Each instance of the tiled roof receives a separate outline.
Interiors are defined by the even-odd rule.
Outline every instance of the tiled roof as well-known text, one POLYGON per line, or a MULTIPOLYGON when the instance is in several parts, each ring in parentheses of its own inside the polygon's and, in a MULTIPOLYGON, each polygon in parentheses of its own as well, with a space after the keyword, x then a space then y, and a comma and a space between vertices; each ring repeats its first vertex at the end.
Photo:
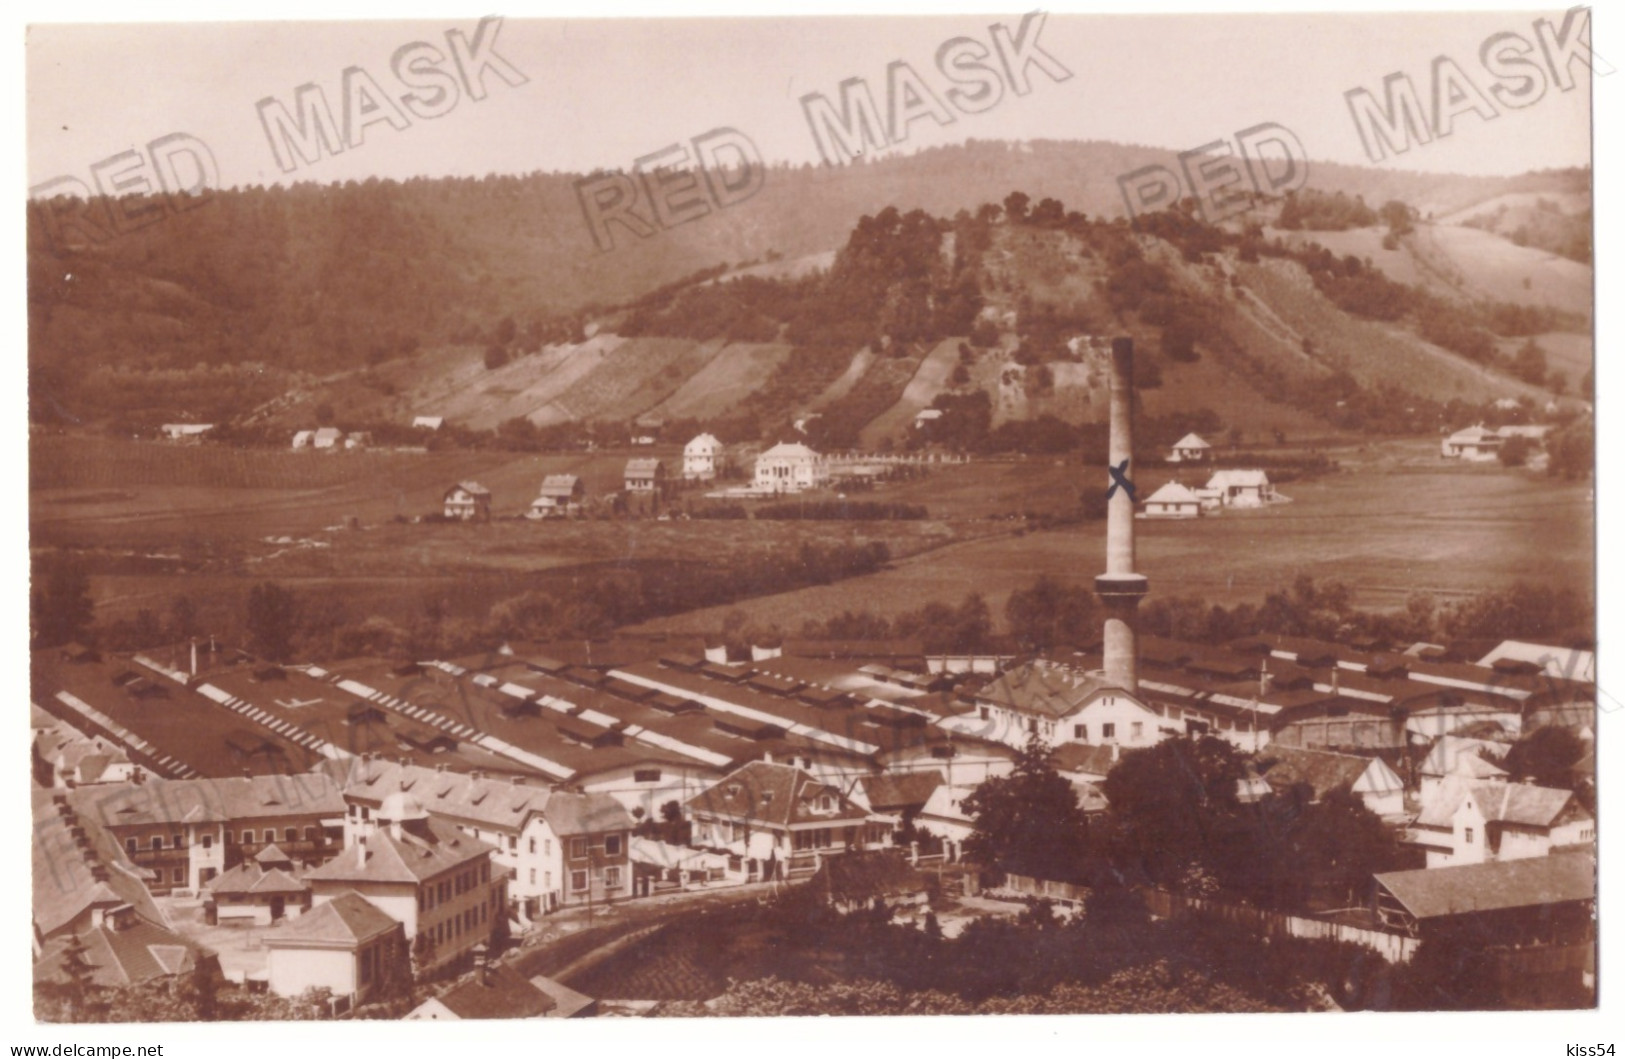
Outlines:
POLYGON ((339 945, 352 947, 366 942, 397 927, 398 922, 352 890, 314 907, 310 910, 273 928, 263 936, 262 943, 268 948, 339 945))
POLYGON ((1146 504, 1157 503, 1168 503, 1198 504, 1200 500, 1195 493, 1185 486, 1175 481, 1165 483, 1142 502, 1146 504))
POLYGON ((618 800, 608 794, 592 793, 555 792, 548 804, 544 815, 556 835, 563 836, 591 834, 632 829, 634 825, 629 813, 618 800))
POLYGON ((156 924, 167 922, 120 846, 106 831, 76 815, 71 802, 59 803, 60 793, 36 788, 32 793, 32 905, 34 925, 44 937, 63 929, 93 906, 131 905, 139 916, 156 924))
POLYGON ((250 861, 245 861, 205 884, 205 889, 215 894, 294 894, 308 891, 309 885, 292 874, 279 868, 267 870, 250 861))
POLYGON ((1211 448, 1211 445, 1195 433, 1189 433, 1173 445, 1173 448, 1178 449, 1205 448, 1211 448))
MULTIPOLYGON (((123 926, 116 928, 107 925, 83 931, 79 936, 85 947, 83 958, 91 967, 90 981, 99 986, 112 987, 144 983, 159 978, 190 973, 196 964, 211 954, 179 934, 128 913, 123 926)), ((61 980, 64 974, 63 958, 69 947, 69 939, 65 936, 54 939, 43 949, 34 969, 34 981, 61 980)))
POLYGON ((1209 479, 1206 487, 1210 489, 1219 489, 1235 487, 1254 488, 1268 486, 1269 482, 1266 473, 1260 469, 1227 469, 1218 471, 1209 479))
POLYGON ((656 458, 634 458, 627 461, 624 477, 629 478, 653 478, 662 467, 662 462, 656 458))
POLYGON ((74 803, 80 812, 108 826, 247 820, 303 814, 342 815, 346 809, 337 784, 325 773, 314 772, 301 774, 173 780, 155 779, 114 790, 99 788, 73 792, 74 803))
POLYGON ((1307 784, 1313 791, 1314 799, 1319 800, 1338 788, 1352 787, 1372 764, 1368 758, 1325 751, 1277 746, 1270 746, 1256 756, 1266 782, 1279 793, 1296 784, 1307 784))
POLYGON ((476 971, 438 997, 439 1002, 461 1019, 495 1019, 540 1017, 552 1012, 557 1006, 553 997, 539 988, 517 971, 506 965, 496 965, 483 974, 476 971))
POLYGON ((780 827, 809 822, 837 822, 867 819, 867 813, 833 786, 822 782, 803 771, 786 765, 756 761, 745 765, 688 802, 689 810, 780 827), (815 807, 824 795, 832 799, 832 811, 818 812, 815 807))
POLYGON ((496 847, 465 835, 452 824, 430 817, 403 826, 399 839, 387 827, 379 827, 366 837, 366 843, 348 847, 329 862, 309 871, 304 878, 311 882, 373 882, 415 884, 466 863, 486 857, 496 847))
POLYGON ((383 760, 364 761, 352 758, 343 783, 344 797, 376 809, 389 794, 405 790, 429 813, 500 831, 517 833, 537 813, 546 813, 554 794, 549 788, 517 784, 512 779, 476 778, 469 774, 444 772, 432 768, 383 760))
POLYGON ((863 776, 858 780, 871 808, 879 812, 923 806, 937 786, 944 782, 942 772, 935 770, 863 776))
POLYGON ((1379 874, 1375 880, 1390 893, 1418 920, 1457 915, 1588 900, 1596 898, 1596 862, 1589 852, 1574 852, 1516 860, 1379 874))
POLYGON ((1051 752, 1050 762, 1057 770, 1105 776, 1118 759, 1111 746, 1068 742, 1058 746, 1051 752))
POLYGON ((1033 662, 1017 667, 1002 674, 978 691, 977 698, 1021 713, 1049 718, 1060 718, 1073 713, 1099 691, 1124 691, 1105 679, 1058 666, 1033 662))
POLYGON ((1564 811, 1574 797, 1570 791, 1519 783, 1492 783, 1473 785, 1470 791, 1487 821, 1532 827, 1550 827, 1564 811))

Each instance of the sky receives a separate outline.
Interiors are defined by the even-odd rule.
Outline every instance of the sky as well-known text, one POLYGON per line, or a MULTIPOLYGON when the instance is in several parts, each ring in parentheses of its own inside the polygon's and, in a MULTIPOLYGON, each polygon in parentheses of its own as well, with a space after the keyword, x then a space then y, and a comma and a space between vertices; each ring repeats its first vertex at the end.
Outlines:
MULTIPOLYGON (((402 46, 427 41, 447 53, 447 32, 476 37, 479 18, 405 22, 194 23, 133 25, 35 24, 26 33, 27 176, 31 188, 65 176, 92 183, 94 166, 178 132, 206 143, 224 185, 628 168, 642 156, 725 125, 744 132, 768 161, 818 162, 820 156, 800 99, 819 92, 839 107, 843 81, 862 79, 885 114, 890 64, 904 62, 939 96, 954 87, 934 62, 939 45, 959 36, 990 46, 994 26, 1018 36, 1024 15, 1017 13, 915 17, 559 21, 511 16, 485 29, 506 68, 486 70, 482 100, 463 89, 441 115, 371 123, 344 151, 283 172, 256 105, 264 99, 297 115, 296 89, 314 84, 341 124, 347 99, 366 109, 366 77, 394 100, 411 91, 392 72, 391 56, 402 46)), ((979 114, 948 109, 951 124, 922 113, 888 154, 967 139, 1097 139, 1186 150, 1270 121, 1293 130, 1311 159, 1370 165, 1344 93, 1363 88, 1382 98, 1384 78, 1402 74, 1430 109, 1435 57, 1452 59, 1476 89, 1488 94, 1497 82, 1478 57, 1486 38, 1509 31, 1534 42, 1537 17, 1561 26, 1563 14, 1482 12, 1431 14, 1082 15, 1053 13, 1026 23, 1051 63, 1028 66, 1025 94, 1005 86, 997 103, 979 114)), ((1486 175, 1589 163, 1590 82, 1579 62, 1569 91, 1550 85, 1535 103, 1516 109, 1489 102, 1454 119, 1452 133, 1375 163, 1387 167, 1486 175)))

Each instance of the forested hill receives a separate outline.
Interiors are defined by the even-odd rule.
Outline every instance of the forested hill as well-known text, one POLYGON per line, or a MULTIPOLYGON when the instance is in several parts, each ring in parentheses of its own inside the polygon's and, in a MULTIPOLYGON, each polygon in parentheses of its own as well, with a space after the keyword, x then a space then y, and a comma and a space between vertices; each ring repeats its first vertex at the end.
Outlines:
MULTIPOLYGON (((30 209, 30 357, 37 391, 60 392, 92 371, 254 364, 320 373, 359 367, 415 345, 485 341, 507 316, 538 338, 543 319, 587 305, 617 303, 704 267, 835 249, 860 217, 890 205, 946 217, 1022 188, 1035 200, 1051 195, 1090 215, 1122 215, 1117 176, 1143 165, 1177 163, 1168 151, 1097 142, 973 143, 847 167, 772 167, 760 192, 743 203, 641 240, 616 227, 617 246, 606 252, 596 247, 576 196, 574 173, 237 190, 215 194, 206 204, 97 245, 60 245, 48 238, 37 209, 30 209)), ((1589 188, 1589 173, 1536 174, 1520 178, 1467 178, 1314 164, 1310 186, 1380 201, 1398 197, 1427 213, 1463 209, 1513 192, 1589 188)))

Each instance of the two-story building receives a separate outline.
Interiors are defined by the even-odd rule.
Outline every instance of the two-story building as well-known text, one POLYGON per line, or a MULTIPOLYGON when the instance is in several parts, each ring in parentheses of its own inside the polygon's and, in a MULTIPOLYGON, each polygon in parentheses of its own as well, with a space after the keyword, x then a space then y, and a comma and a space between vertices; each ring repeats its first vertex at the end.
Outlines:
POLYGON ((885 819, 877 819, 834 785, 819 780, 800 769, 787 765, 757 761, 744 765, 686 804, 693 823, 693 845, 724 852, 730 857, 728 874, 734 878, 766 879, 813 872, 824 857, 858 849, 884 848, 891 828, 885 819))
POLYGON ((494 862, 512 872, 507 894, 520 918, 529 918, 569 904, 610 900, 630 893, 627 853, 633 821, 621 803, 607 794, 575 793, 533 785, 518 777, 496 778, 381 760, 363 759, 352 763, 344 782, 346 846, 375 831, 383 800, 400 791, 417 798, 427 813, 476 840, 492 843, 494 862), (592 886, 575 886, 580 871, 588 871, 592 886), (579 839, 586 843, 580 859, 568 855, 579 839))
POLYGON ((490 944, 506 935, 508 870, 493 862, 494 845, 467 835, 453 824, 432 817, 411 793, 396 791, 385 796, 369 821, 373 826, 357 830, 355 841, 330 861, 306 873, 315 906, 305 919, 327 902, 353 891, 403 926, 405 937, 424 966, 438 966, 461 958, 479 944, 490 944))
POLYGON ((724 464, 724 446, 716 437, 708 433, 702 433, 688 442, 685 446, 683 456, 683 475, 686 480, 712 480, 720 473, 724 464))
POLYGON ((578 516, 581 512, 585 498, 585 486, 579 476, 570 474, 553 474, 545 476, 538 496, 532 503, 525 517, 532 519, 578 516))
POLYGON ((69 794, 82 817, 111 833, 135 865, 154 873, 148 884, 156 895, 178 890, 198 891, 211 880, 274 844, 298 864, 319 864, 341 848, 344 802, 338 785, 324 773, 182 780, 154 779, 128 785, 81 788, 69 794))
POLYGON ((757 457, 754 470, 754 486, 760 492, 791 493, 821 487, 828 484, 830 476, 828 464, 818 453, 802 443, 778 443, 757 457))
POLYGON ((466 521, 488 521, 491 516, 492 493, 477 481, 463 481, 449 488, 443 497, 443 516, 447 519, 454 519, 466 521))
POLYGON ((1153 745, 1169 735, 1167 718, 1145 701, 1101 677, 1081 670, 1040 660, 1008 670, 974 693, 975 712, 952 719, 952 728, 1015 747, 1022 747, 1035 735, 1046 748, 1069 742, 1130 748, 1153 745))
POLYGON ((1426 851, 1428 868, 1546 856, 1554 853, 1590 847, 1595 843, 1595 820, 1570 791, 1519 783, 1495 782, 1479 783, 1453 778, 1441 783, 1432 800, 1424 804, 1411 833, 1411 843, 1426 851))
POLYGON ((663 462, 657 458, 636 458, 628 460, 624 473, 624 487, 628 495, 657 496, 664 492, 666 477, 666 470, 663 462))

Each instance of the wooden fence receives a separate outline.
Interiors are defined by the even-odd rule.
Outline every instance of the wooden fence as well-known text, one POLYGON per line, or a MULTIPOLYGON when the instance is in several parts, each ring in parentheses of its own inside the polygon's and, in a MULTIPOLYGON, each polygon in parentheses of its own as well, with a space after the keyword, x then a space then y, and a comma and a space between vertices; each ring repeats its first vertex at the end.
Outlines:
POLYGON ((1088 888, 1075 884, 1040 879, 1007 873, 1004 877, 1004 882, 997 889, 1014 893, 1023 897, 1032 897, 1064 902, 1081 906, 1089 892, 1088 888))
POLYGON ((1220 920, 1241 926, 1261 936, 1278 937, 1316 938, 1354 943, 1375 951, 1390 963, 1402 963, 1410 961, 1419 941, 1409 936, 1320 919, 1313 919, 1242 905, 1231 904, 1148 888, 1142 894, 1151 913, 1160 918, 1195 916, 1220 920))

